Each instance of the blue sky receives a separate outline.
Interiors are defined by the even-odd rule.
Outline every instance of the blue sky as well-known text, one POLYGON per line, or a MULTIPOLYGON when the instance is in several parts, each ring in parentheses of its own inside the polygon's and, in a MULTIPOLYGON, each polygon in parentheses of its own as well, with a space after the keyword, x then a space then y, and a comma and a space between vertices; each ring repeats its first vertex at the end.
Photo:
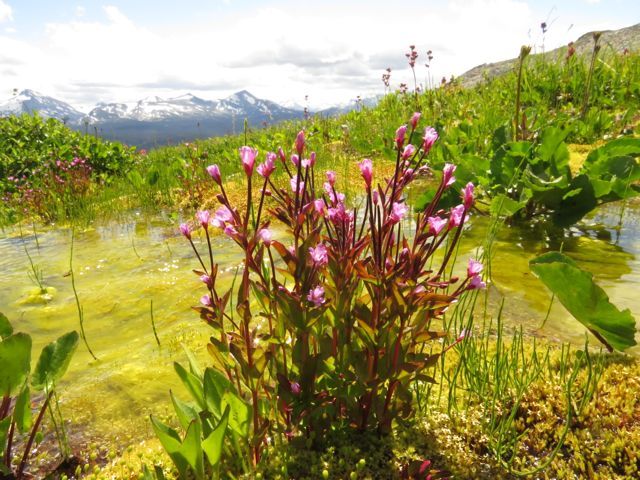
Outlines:
POLYGON ((591 30, 620 28, 640 22, 640 2, 634 0, 517 1, 513 0, 407 0, 398 4, 387 1, 300 1, 215 0, 211 1, 71 0, 0 0, 0 101, 10 96, 13 89, 31 88, 87 109, 99 101, 134 101, 149 95, 176 96, 189 92, 205 98, 220 98, 241 89, 281 102, 303 103, 306 94, 312 107, 344 102, 357 97, 383 92, 381 73, 388 66, 392 68, 392 86, 411 79, 404 57, 408 45, 415 44, 419 53, 418 82, 423 83, 461 73, 478 64, 517 56, 521 44, 531 44, 536 50, 558 47, 591 30), (427 70, 423 61, 429 48, 435 57, 427 70), (544 38, 539 26, 543 20, 550 26, 544 38))

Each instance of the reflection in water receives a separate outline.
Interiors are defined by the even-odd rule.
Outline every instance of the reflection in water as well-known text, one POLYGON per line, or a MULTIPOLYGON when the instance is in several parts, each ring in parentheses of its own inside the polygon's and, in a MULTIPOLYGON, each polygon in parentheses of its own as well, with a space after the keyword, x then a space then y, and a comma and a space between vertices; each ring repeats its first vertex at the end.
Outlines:
MULTIPOLYGON (((189 345, 205 363, 206 359, 205 345, 209 331, 190 308, 204 292, 199 280, 191 271, 196 265, 190 248, 167 216, 98 226, 75 234, 74 263, 78 293, 84 310, 87 337, 99 360, 94 362, 81 344, 63 383, 62 409, 78 425, 83 425, 91 437, 117 438, 120 444, 152 435, 148 420, 148 413, 170 413, 168 389, 183 393, 172 368, 172 361, 185 361, 182 344, 189 345), (154 305, 154 316, 162 347, 158 349, 153 336, 149 308, 151 299, 154 305)), ((544 286, 529 272, 528 259, 548 250, 561 248, 592 274, 619 308, 630 308, 636 318, 640 320, 640 304, 634 296, 640 281, 640 204, 629 205, 618 229, 620 205, 610 205, 600 209, 576 228, 566 233, 537 231, 505 226, 498 235, 492 267, 493 283, 489 290, 490 304, 496 305, 505 296, 505 319, 511 326, 523 326, 526 332, 561 341, 583 342, 585 329, 556 302, 545 327, 539 331, 551 298, 544 286)), ((32 233, 21 238, 17 231, 8 232, 0 241, 0 308, 12 321, 16 329, 31 333, 34 339, 34 358, 44 345, 71 329, 78 329, 78 318, 68 270, 70 233, 68 229, 49 228, 38 233, 39 251, 32 233), (27 274, 28 266, 23 240, 43 274, 44 282, 51 290, 51 300, 45 303, 24 301, 33 293, 34 286, 27 274)), ((213 246, 227 281, 242 258, 239 250, 224 237, 215 237, 213 246)), ((459 261, 461 270, 483 240, 488 219, 477 216, 462 245, 459 261)))

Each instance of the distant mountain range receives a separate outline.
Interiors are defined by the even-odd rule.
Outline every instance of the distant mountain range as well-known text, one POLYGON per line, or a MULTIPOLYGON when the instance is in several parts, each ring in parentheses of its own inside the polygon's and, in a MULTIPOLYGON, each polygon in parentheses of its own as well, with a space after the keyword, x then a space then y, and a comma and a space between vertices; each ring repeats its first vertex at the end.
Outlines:
MULTIPOLYGON (((244 89, 226 98, 218 100, 207 100, 188 94, 173 98, 165 99, 156 96, 147 98, 131 103, 98 103, 89 113, 83 113, 67 103, 31 90, 24 90, 0 105, 0 117, 25 113, 38 112, 42 117, 59 119, 71 128, 143 148, 172 144, 195 139, 241 132, 245 118, 253 128, 286 120, 303 118, 303 108, 296 106, 286 107, 271 101, 257 98, 244 89)), ((355 101, 318 112, 328 116, 347 112, 358 107, 358 102, 355 101)), ((366 106, 376 105, 377 96, 362 101, 366 106)))

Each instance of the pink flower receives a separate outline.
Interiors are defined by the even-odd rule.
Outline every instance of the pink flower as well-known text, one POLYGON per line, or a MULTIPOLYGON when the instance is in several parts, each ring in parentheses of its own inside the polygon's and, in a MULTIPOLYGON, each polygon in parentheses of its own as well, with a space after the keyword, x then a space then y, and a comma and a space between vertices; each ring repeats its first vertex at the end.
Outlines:
POLYGON ((374 204, 377 204, 379 201, 379 194, 378 190, 374 190, 372 196, 372 200, 374 204))
POLYGON ((325 245, 320 242, 315 248, 311 247, 309 248, 309 252, 312 260, 315 266, 319 268, 326 266, 328 263, 328 254, 327 249, 325 245))
POLYGON ((393 204, 391 213, 389 217, 390 221, 395 224, 399 222, 403 219, 407 212, 408 208, 404 203, 394 202, 393 204))
POLYGON ((224 229, 224 232, 227 236, 232 237, 236 236, 238 233, 236 229, 235 229, 233 225, 227 224, 224 229))
POLYGON ((439 217, 438 215, 434 217, 429 217, 427 221, 429 228, 429 233, 435 236, 439 234, 442 230, 447 222, 446 220, 439 217))
POLYGON ((205 306, 207 307, 211 307, 213 306, 213 302, 211 296, 209 295, 203 295, 200 299, 200 303, 205 306))
POLYGON ((309 166, 312 167, 315 165, 316 161, 316 152, 311 152, 308 162, 309 162, 309 166))
POLYGON ((254 166, 256 157, 258 153, 257 149, 253 149, 247 146, 242 146, 239 150, 242 163, 244 170, 248 177, 252 176, 254 166))
POLYGON ((298 176, 294 174, 290 180, 291 191, 292 190, 295 194, 302 193, 304 190, 305 182, 301 180, 300 179, 299 186, 298 185, 298 176))
POLYGON ((278 157, 283 164, 286 163, 286 157, 282 148, 283 147, 279 147, 277 153, 278 157))
POLYGON ((456 165, 446 163, 443 169, 443 182, 445 187, 449 187, 451 185, 455 182, 455 178, 453 175, 456 169, 456 165))
POLYGON ((401 125, 396 131, 396 136, 395 140, 398 150, 402 149, 404 145, 405 137, 407 128, 406 125, 401 125))
POLYGON ((197 220, 200 222, 201 226, 207 229, 209 224, 210 218, 210 212, 207 210, 197 211, 196 216, 197 220))
POLYGON ((471 333, 468 329, 462 329, 460 333, 456 340, 456 342, 460 342, 472 334, 471 333))
POLYGON ((471 290, 478 289, 484 289, 486 288, 486 284, 482 279, 480 275, 477 275, 472 277, 467 288, 467 289, 471 290))
POLYGON ((186 223, 181 223, 179 227, 179 229, 182 235, 184 235, 187 239, 191 239, 191 230, 188 224, 186 223))
POLYGON ((469 259, 468 263, 467 274, 469 277, 473 277, 478 275, 483 271, 483 267, 482 263, 479 262, 474 259, 469 259))
POLYGON ((322 215, 325 209, 325 203, 323 199, 317 199, 313 201, 314 210, 319 214, 322 215))
POLYGON ((220 170, 218 166, 214 164, 207 167, 206 169, 208 173, 216 183, 220 185, 221 183, 221 175, 220 170))
POLYGON ((213 280, 212 280, 211 276, 207 275, 208 274, 204 274, 200 276, 200 280, 209 288, 212 288, 213 284, 213 280))
POLYGON ((225 206, 221 206, 216 212, 214 218, 212 222, 213 225, 219 228, 225 228, 225 224, 228 222, 233 222, 233 215, 229 208, 225 206))
POLYGON ((415 130, 420 119, 421 115, 421 113, 419 112, 415 112, 412 116, 410 122, 411 125, 413 130, 415 130))
POLYGON ((259 229, 258 236, 266 246, 270 246, 272 241, 272 233, 269 229, 265 228, 264 228, 260 230, 259 229))
POLYGON ((325 302, 324 293, 325 295, 324 288, 319 285, 314 288, 310 290, 307 296, 307 300, 312 303, 317 307, 321 306, 325 302))
POLYGON ((460 225, 463 221, 463 217, 465 209, 462 204, 451 209, 449 220, 448 228, 451 229, 456 227, 460 225))
POLYGON ((359 166, 362 176, 368 189, 371 187, 372 177, 373 172, 372 171, 372 161, 369 159, 363 159, 359 164, 359 166))
POLYGON ((297 382, 290 382, 290 386, 291 392, 293 395, 299 395, 301 392, 301 387, 299 383, 297 382))
POLYGON ((275 164, 276 154, 269 152, 267 154, 265 162, 258 166, 257 170, 260 175, 266 179, 275 171, 275 164))
POLYGON ((404 149, 402 153, 401 158, 404 160, 406 160, 413 156, 416 150, 415 148, 412 144, 408 144, 404 149))
POLYGON ((291 159, 291 161, 297 168, 299 164, 299 156, 295 154, 292 154, 291 159))
POLYGON ((296 150, 301 157, 305 144, 305 140, 304 131, 300 131, 297 135, 295 142, 295 146, 296 150))
POLYGON ((428 154, 436 140, 438 139, 438 134, 435 129, 431 127, 427 127, 425 130, 425 134, 423 138, 423 143, 422 147, 425 153, 428 154))
POLYGON ((474 186, 472 182, 470 182, 463 188, 462 193, 463 202, 465 209, 469 209, 472 205, 474 201, 474 186))
POLYGON ((336 173, 333 171, 327 171, 326 174, 327 179, 328 183, 332 186, 334 186, 336 181, 336 173))

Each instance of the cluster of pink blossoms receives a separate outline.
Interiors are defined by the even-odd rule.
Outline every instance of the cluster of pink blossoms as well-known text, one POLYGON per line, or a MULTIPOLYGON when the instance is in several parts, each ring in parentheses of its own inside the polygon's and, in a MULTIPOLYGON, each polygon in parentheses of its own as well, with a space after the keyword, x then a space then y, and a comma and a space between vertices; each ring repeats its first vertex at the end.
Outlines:
MULTIPOLYGON (((311 212, 329 221, 336 233, 340 233, 348 245, 355 237, 355 212, 345 206, 345 194, 336 191, 336 172, 326 171, 326 180, 322 185, 323 196, 316 199, 312 189, 310 172, 316 163, 316 153, 311 151, 309 158, 302 158, 305 148, 304 132, 300 132, 296 138, 294 146, 296 152, 290 156, 291 169, 283 150, 279 148, 277 153, 268 152, 264 162, 255 167, 258 151, 245 145, 238 150, 244 172, 250 182, 255 169, 264 180, 262 197, 276 192, 280 196, 288 194, 272 184, 270 178, 276 169, 276 161, 280 160, 289 178, 290 193, 300 205, 300 212, 311 212)), ((221 189, 220 202, 224 204, 212 214, 207 210, 197 211, 196 216, 197 223, 206 230, 211 225, 222 230, 228 237, 234 240, 242 247, 246 247, 248 233, 240 215, 229 203, 224 189, 219 165, 211 165, 206 168, 209 175, 221 189)), ((402 125, 396 130, 395 141, 401 164, 401 175, 395 188, 400 190, 413 179, 417 171, 422 172, 429 170, 425 165, 420 165, 421 160, 427 155, 438 138, 438 134, 432 126, 425 129, 420 149, 407 142, 408 125, 402 125), (420 152, 420 161, 415 162, 420 152)), ((462 203, 447 211, 427 212, 422 219, 429 235, 436 237, 442 232, 454 230, 463 224, 474 201, 474 186, 470 181, 461 191, 462 203)), ((382 208, 380 197, 382 190, 373 188, 373 162, 365 157, 358 165, 367 190, 371 196, 372 208, 382 208)), ((319 269, 325 268, 330 260, 327 247, 323 242, 308 249, 310 264, 319 269)), ((481 277, 482 265, 475 260, 469 260, 468 277, 464 284, 466 289, 478 289, 486 286, 481 277)), ((410 211, 404 200, 392 201, 385 221, 392 225, 400 223, 410 211)), ((323 285, 316 285, 309 290, 306 298, 313 305, 320 308, 326 301, 323 285)), ((455 183, 455 165, 445 164, 442 174, 441 190, 447 189, 455 183)), ((273 236, 271 230, 265 226, 254 233, 255 237, 267 247, 271 247, 273 236)), ((186 222, 180 225, 180 232, 191 241, 191 227, 186 222)), ((411 135, 415 131, 421 115, 417 112, 410 118, 411 135)), ((212 298, 206 294, 200 301, 206 306, 212 306, 212 298)), ((208 274, 200 278, 209 288, 213 280, 208 274)))

